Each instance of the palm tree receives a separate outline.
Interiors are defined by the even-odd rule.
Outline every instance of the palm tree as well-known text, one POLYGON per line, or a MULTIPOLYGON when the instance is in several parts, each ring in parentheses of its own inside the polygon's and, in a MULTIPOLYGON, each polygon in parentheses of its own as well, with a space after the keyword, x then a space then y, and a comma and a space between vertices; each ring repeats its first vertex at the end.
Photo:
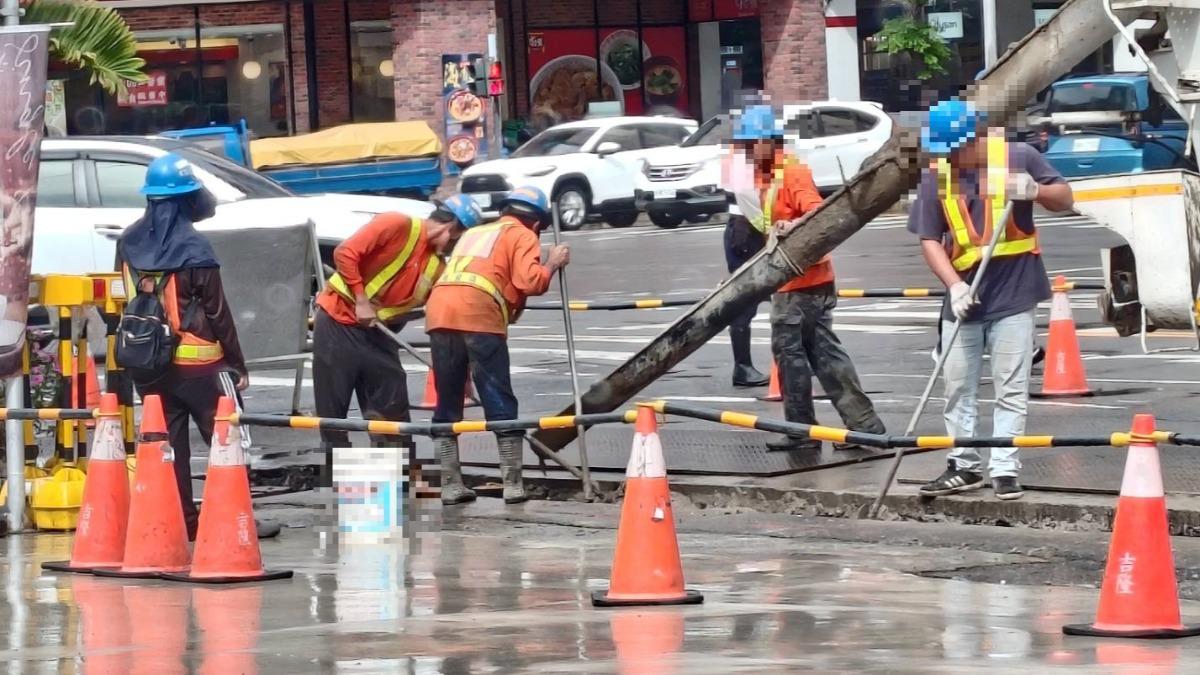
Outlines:
POLYGON ((124 20, 116 11, 87 0, 28 0, 21 3, 25 8, 21 23, 32 24, 70 23, 74 25, 56 29, 51 35, 49 46, 50 56, 65 64, 90 73, 92 81, 111 95, 124 90, 126 81, 142 82, 146 77, 142 71, 145 61, 136 56, 136 41, 132 32, 124 20))

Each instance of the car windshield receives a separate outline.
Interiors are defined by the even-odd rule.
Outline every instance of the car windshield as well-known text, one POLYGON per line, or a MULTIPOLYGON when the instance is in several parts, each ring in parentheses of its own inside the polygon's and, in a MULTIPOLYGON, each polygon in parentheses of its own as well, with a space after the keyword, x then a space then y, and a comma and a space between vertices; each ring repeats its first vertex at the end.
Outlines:
POLYGON ((1093 112, 1136 112, 1137 105, 1134 87, 1128 84, 1110 83, 1082 82, 1061 84, 1053 88, 1046 105, 1047 114, 1062 113, 1093 112))
POLYGON ((706 122, 681 143, 681 147, 691 147, 699 145, 708 145, 725 144, 730 142, 730 125, 726 124, 720 117, 714 117, 706 122))
POLYGON ((292 192, 269 178, 248 169, 226 158, 212 153, 198 147, 189 147, 182 145, 171 150, 245 194, 247 198, 274 198, 295 196, 292 192))
POLYGON ((511 154, 513 158, 550 156, 567 154, 580 152, 585 143, 594 135, 599 127, 575 127, 567 129, 550 129, 539 134, 530 140, 511 154))

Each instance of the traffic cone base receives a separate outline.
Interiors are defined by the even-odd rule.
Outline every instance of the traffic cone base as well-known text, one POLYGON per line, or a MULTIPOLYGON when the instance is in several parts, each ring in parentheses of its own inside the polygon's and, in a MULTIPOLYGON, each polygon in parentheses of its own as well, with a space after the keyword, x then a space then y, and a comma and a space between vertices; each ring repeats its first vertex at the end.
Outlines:
POLYGON ((635 435, 627 469, 625 489, 610 580, 609 590, 592 593, 592 604, 597 607, 698 604, 704 600, 702 594, 685 588, 665 465, 653 409, 640 405, 635 428, 635 435))
POLYGON ((238 426, 229 421, 235 410, 235 403, 231 397, 221 397, 218 402, 204 496, 191 566, 186 574, 163 574, 164 579, 197 583, 223 584, 291 578, 292 570, 268 571, 263 568, 252 504, 248 474, 238 426))
POLYGON ((763 401, 778 402, 783 400, 780 376, 777 363, 772 359, 772 364, 769 381, 768 391, 766 395, 759 399, 763 401))
POLYGON ((1185 626, 1181 620, 1175 564, 1170 539, 1167 511, 1158 450, 1151 438, 1155 431, 1155 421, 1152 415, 1137 415, 1134 420, 1108 554, 1095 620, 1092 624, 1063 626, 1063 632, 1069 635, 1161 639, 1200 636, 1200 626, 1185 626))
POLYGON ((118 399, 115 393, 105 393, 99 402, 100 415, 93 435, 86 482, 70 560, 45 562, 40 566, 48 571, 86 573, 98 568, 119 568, 123 562, 131 498, 118 399))

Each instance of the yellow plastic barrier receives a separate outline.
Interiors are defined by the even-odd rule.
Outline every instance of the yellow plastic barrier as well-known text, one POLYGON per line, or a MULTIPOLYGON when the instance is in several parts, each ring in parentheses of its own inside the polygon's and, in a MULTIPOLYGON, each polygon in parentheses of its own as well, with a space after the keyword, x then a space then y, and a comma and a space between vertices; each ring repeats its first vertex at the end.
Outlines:
POLYGON ((52 477, 35 480, 30 496, 30 502, 33 512, 33 518, 36 528, 43 530, 73 530, 76 526, 82 501, 86 475, 81 469, 70 467, 62 467, 52 477))

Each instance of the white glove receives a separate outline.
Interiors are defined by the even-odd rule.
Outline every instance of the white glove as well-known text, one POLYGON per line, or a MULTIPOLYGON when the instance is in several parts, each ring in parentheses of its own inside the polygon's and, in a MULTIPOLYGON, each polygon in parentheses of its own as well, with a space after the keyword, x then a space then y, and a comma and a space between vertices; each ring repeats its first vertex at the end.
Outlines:
POLYGON ((1006 195, 1010 201, 1032 201, 1037 198, 1039 190, 1039 185, 1028 173, 1017 173, 1008 175, 1006 182, 1006 195))
POLYGON ((967 283, 960 281, 949 287, 950 301, 950 307, 953 315, 960 321, 964 320, 970 311, 976 304, 976 300, 970 296, 970 288, 967 283))

